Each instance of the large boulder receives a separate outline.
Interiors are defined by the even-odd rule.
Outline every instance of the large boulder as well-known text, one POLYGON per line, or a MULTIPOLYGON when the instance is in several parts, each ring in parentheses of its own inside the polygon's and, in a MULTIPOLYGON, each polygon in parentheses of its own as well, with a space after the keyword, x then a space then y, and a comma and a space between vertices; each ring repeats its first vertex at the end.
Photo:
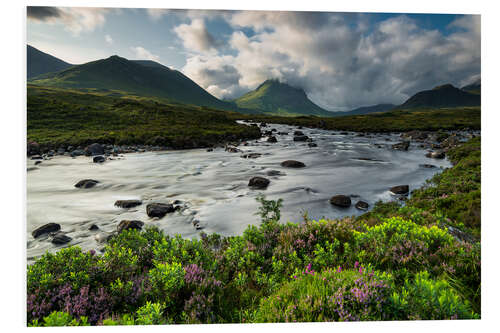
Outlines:
POLYGON ((105 153, 104 148, 103 146, 98 143, 93 143, 85 148, 85 152, 87 156, 103 155, 105 153))
POLYGON ((72 240, 72 238, 62 233, 58 233, 52 238, 51 242, 56 245, 62 245, 68 243, 72 240))
POLYGON ((144 225, 144 222, 136 220, 122 220, 117 227, 117 232, 120 233, 125 230, 133 230, 131 229, 141 230, 143 225, 144 225))
POLYGON ((27 144, 27 152, 28 156, 34 155, 36 154, 40 154, 40 146, 37 142, 33 141, 27 144))
POLYGON ((347 208, 351 206, 351 200, 349 196, 343 195, 335 195, 330 199, 330 203, 333 205, 345 208, 347 208))
POLYGON ((138 206, 142 204, 142 201, 138 200, 117 200, 114 205, 121 208, 132 208, 138 206))
POLYGON ((396 195, 405 195, 409 193, 409 185, 399 185, 390 188, 390 192, 391 192, 396 195))
POLYGON ((257 176, 252 178, 251 178, 248 184, 248 186, 259 189, 266 189, 270 182, 267 178, 257 176))
POLYGON ((59 224, 55 223, 49 223, 39 227, 32 232, 32 236, 35 238, 37 238, 41 235, 59 231, 61 228, 61 226, 59 224))
POLYGON ((283 161, 281 164, 282 167, 295 168, 302 168, 306 166, 303 162, 298 161, 294 160, 285 160, 287 161, 283 161))
POLYGON ((74 185, 75 187, 80 188, 90 188, 95 186, 100 181, 89 179, 83 179, 85 180, 81 180, 74 185))
POLYGON ((151 217, 156 217, 161 218, 165 216, 168 213, 174 212, 175 210, 174 206, 172 204, 158 203, 152 203, 147 205, 146 210, 148 216, 151 217))

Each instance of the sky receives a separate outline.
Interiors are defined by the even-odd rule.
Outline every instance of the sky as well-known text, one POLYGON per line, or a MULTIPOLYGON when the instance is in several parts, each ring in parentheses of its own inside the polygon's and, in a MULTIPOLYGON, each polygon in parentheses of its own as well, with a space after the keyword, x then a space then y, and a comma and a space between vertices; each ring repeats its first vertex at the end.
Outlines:
POLYGON ((244 11, 93 8, 89 7, 27 7, 27 43, 47 53, 73 64, 79 64, 116 55, 131 59, 146 59, 153 60, 182 72, 216 97, 223 99, 234 99, 255 88, 267 79, 276 79, 304 90, 311 100, 325 109, 335 111, 382 103, 400 104, 417 92, 447 83, 460 87, 480 79, 481 65, 481 20, 479 15, 380 13, 299 12, 285 11, 244 11))

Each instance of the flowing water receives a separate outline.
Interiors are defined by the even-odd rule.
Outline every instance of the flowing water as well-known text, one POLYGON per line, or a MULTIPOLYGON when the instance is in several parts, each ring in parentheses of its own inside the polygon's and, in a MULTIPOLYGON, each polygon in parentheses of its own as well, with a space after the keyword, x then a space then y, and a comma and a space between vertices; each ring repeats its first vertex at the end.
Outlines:
POLYGON ((334 218, 364 213, 353 207, 357 200, 367 201, 371 206, 378 200, 395 200, 388 189, 394 185, 410 184, 410 190, 419 187, 443 167, 451 166, 447 160, 430 160, 424 156, 426 152, 413 143, 408 151, 398 151, 391 149, 390 145, 401 141, 397 134, 380 134, 362 137, 352 133, 342 136, 340 132, 305 128, 300 130, 316 141, 318 147, 309 147, 307 142, 293 142, 294 127, 285 125, 271 125, 265 129, 276 128, 278 132, 285 131, 290 135, 276 135, 278 143, 267 143, 265 138, 238 147, 244 152, 262 153, 261 157, 254 159, 241 158, 239 153, 230 153, 219 147, 210 152, 202 149, 124 154, 122 159, 109 160, 101 164, 93 163, 90 157, 81 156, 76 158, 58 156, 34 166, 34 161, 28 159, 27 188, 27 254, 29 263, 48 250, 54 252, 62 247, 51 243, 48 236, 35 239, 30 235, 34 229, 49 222, 60 223, 62 231, 73 239, 63 246, 79 245, 83 250, 99 249, 104 246, 95 239, 99 233, 114 231, 121 220, 134 219, 159 227, 168 235, 180 234, 185 237, 197 237, 200 232, 228 235, 241 234, 249 224, 259 224, 258 205, 255 199, 259 193, 264 193, 267 199, 284 199, 281 222, 300 222, 305 211, 310 218, 334 218), (181 199, 185 204, 182 210, 167 215, 161 219, 149 218, 146 213, 146 205, 151 202, 170 202, 181 199), (355 195, 351 208, 341 208, 330 205, 329 198, 336 194, 355 195), (248 180, 255 176, 263 176, 271 180, 267 190, 255 190, 248 187, 248 180), (116 208, 114 202, 121 199, 141 199, 143 205, 130 209, 116 208), (95 179, 101 183, 91 189, 78 189, 73 185, 81 179, 95 179), (295 169, 281 167, 280 162, 290 159, 304 162, 307 168, 295 169), (434 164, 438 168, 423 168, 423 163, 434 164), (267 176, 269 170, 280 171, 279 175, 267 176), (96 224, 101 230, 89 231, 91 224, 96 224), (197 230, 192 222, 198 223, 202 230, 197 230))

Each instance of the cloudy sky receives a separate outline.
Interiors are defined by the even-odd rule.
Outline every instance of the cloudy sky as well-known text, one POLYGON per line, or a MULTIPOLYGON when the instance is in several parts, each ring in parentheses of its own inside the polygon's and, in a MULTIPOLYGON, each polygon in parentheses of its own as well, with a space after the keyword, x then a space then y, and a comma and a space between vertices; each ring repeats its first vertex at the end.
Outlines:
POLYGON ((255 88, 266 79, 276 78, 293 86, 303 88, 311 100, 329 110, 345 110, 361 106, 382 103, 400 103, 416 92, 446 83, 462 86, 480 78, 481 62, 481 34, 480 15, 397 14, 245 11, 206 11, 189 10, 27 7, 27 43, 74 65, 107 57, 116 54, 129 59, 150 59, 181 71, 218 98, 228 99, 237 97, 255 88))

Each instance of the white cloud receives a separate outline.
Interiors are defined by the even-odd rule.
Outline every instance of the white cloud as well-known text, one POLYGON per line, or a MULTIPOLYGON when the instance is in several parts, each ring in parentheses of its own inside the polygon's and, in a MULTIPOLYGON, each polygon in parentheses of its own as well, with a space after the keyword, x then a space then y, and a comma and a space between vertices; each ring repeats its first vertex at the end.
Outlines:
POLYGON ((160 57, 157 55, 153 54, 149 51, 146 49, 140 46, 136 46, 138 47, 131 47, 131 49, 134 53, 135 57, 136 57, 140 60, 150 60, 154 61, 159 62, 160 57))
POLYGON ((113 44, 114 41, 113 40, 111 36, 107 34, 106 36, 105 34, 105 41, 109 44, 113 44))
POLYGON ((214 52, 218 44, 214 37, 209 33, 204 23, 203 19, 193 19, 190 24, 182 24, 173 29, 177 35, 183 42, 185 48, 191 51, 200 52, 214 52))
POLYGON ((145 10, 147 11, 147 13, 150 17, 151 19, 155 21, 159 20, 162 16, 166 15, 169 11, 168 9, 149 8, 145 10))
MULTIPOLYGON (((348 108, 387 102, 400 103, 418 91, 448 82, 460 86, 462 82, 469 81, 480 73, 480 21, 478 16, 463 16, 449 26, 456 30, 447 35, 438 31, 420 28, 415 21, 403 15, 374 24, 368 30, 366 18, 356 14, 281 12, 257 12, 247 11, 234 13, 226 19, 235 29, 228 42, 233 51, 229 55, 216 53, 216 49, 200 42, 185 32, 184 47, 201 52, 208 49, 213 52, 189 56, 183 71, 206 89, 220 97, 237 97, 243 91, 253 89, 266 79, 277 78, 294 86, 303 88, 313 101, 330 109, 348 108), (252 28, 256 33, 250 38, 241 31, 243 27, 252 28)), ((195 30, 192 25, 184 25, 183 32, 195 30)))

